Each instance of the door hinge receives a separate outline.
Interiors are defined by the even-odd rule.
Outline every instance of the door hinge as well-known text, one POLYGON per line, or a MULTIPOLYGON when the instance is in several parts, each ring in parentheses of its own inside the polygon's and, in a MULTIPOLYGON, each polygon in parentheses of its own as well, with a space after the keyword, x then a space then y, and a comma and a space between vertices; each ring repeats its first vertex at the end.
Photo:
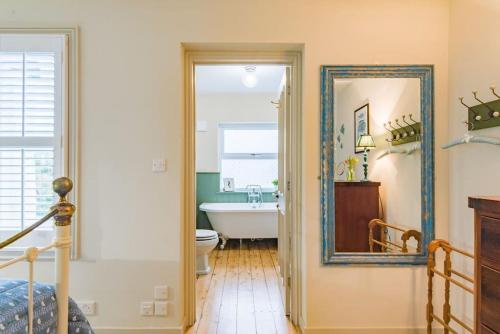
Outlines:
POLYGON ((291 189, 291 181, 287 181, 287 190, 290 191, 291 189))

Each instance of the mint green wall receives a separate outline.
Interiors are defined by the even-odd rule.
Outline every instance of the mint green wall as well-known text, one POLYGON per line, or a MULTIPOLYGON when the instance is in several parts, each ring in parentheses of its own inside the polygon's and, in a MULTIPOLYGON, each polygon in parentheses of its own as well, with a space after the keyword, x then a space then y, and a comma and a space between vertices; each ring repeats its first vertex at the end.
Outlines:
MULTIPOLYGON (((216 172, 198 172, 196 175, 196 187, 197 223, 197 228, 206 229, 212 229, 211 225, 205 212, 200 212, 198 208, 201 203, 238 203, 247 202, 247 193, 243 192, 220 192, 220 173, 216 172)), ((273 202, 274 199, 271 192, 265 192, 263 195, 263 202, 273 202)))

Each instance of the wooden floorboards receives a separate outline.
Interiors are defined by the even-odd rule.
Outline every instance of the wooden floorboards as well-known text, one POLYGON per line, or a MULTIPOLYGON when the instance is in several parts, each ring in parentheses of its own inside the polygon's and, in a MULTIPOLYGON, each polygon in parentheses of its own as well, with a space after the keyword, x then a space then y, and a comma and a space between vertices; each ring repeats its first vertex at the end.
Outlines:
POLYGON ((191 334, 296 334, 297 332, 284 313, 280 285, 280 278, 278 273, 276 240, 259 240, 255 241, 245 240, 240 244, 240 240, 230 240, 224 250, 216 249, 210 254, 209 261, 213 271, 209 274, 199 276, 197 280, 197 322, 186 332, 191 334))

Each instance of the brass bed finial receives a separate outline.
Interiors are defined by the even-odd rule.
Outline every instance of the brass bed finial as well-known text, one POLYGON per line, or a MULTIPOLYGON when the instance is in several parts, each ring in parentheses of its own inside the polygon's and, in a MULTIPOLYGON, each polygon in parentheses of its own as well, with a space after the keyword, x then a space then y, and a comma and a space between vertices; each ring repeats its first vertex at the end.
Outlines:
POLYGON ((73 186, 73 182, 69 178, 65 177, 61 177, 53 181, 53 189, 59 196, 59 201, 51 209, 55 210, 56 208, 57 212, 54 217, 56 227, 57 226, 66 226, 71 224, 71 218, 75 211, 75 206, 67 201, 66 195, 72 190, 73 186))
POLYGON ((60 201, 66 201, 66 195, 72 190, 73 186, 73 182, 69 178, 65 177, 61 177, 56 179, 52 182, 53 187, 53 191, 59 195, 60 199, 60 201))
POLYGON ((4 241, 0 242, 0 249, 3 249, 26 235, 50 219, 50 218, 54 218, 56 226, 65 226, 70 225, 72 216, 75 211, 75 206, 67 201, 66 195, 73 189, 73 182, 68 177, 62 177, 53 181, 53 191, 59 195, 59 201, 51 207, 51 211, 35 223, 4 241))

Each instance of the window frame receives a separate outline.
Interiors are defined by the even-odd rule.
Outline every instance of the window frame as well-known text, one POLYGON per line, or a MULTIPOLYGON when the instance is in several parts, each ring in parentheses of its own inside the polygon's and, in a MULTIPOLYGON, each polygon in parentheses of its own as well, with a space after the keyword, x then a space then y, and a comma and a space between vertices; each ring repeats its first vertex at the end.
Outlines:
MULTIPOLYGON (((248 123, 218 123, 218 169, 221 176, 220 179, 220 190, 223 191, 222 160, 226 159, 229 160, 233 159, 242 160, 246 159, 251 160, 261 159, 264 160, 278 160, 279 156, 279 152, 273 153, 224 153, 224 130, 279 130, 278 122, 263 122, 259 123, 255 122, 250 122, 248 123)), ((262 188, 262 192, 274 192, 275 188, 262 188)), ((235 188, 235 192, 246 192, 246 188, 235 188)))
MULTIPOLYGON (((62 109, 60 114, 62 118, 54 121, 60 124, 59 133, 60 139, 55 138, 56 142, 60 140, 61 167, 59 174, 54 177, 66 176, 72 179, 73 183, 73 190, 68 196, 68 200, 75 204, 78 208, 72 218, 72 236, 71 259, 75 260, 80 257, 80 236, 79 213, 81 209, 79 206, 79 181, 78 177, 79 173, 79 145, 78 141, 79 135, 79 89, 78 85, 79 79, 79 59, 78 55, 79 45, 79 27, 74 27, 56 28, 50 27, 30 28, 26 27, 6 28, 0 28, 0 35, 29 35, 62 36, 65 40, 61 57, 63 69, 61 76, 62 94, 61 99, 62 109)), ((21 255, 25 251, 17 249, 0 250, 0 259, 10 259, 15 256, 21 255)), ((41 259, 54 260, 54 252, 47 252, 40 256, 41 259)))

